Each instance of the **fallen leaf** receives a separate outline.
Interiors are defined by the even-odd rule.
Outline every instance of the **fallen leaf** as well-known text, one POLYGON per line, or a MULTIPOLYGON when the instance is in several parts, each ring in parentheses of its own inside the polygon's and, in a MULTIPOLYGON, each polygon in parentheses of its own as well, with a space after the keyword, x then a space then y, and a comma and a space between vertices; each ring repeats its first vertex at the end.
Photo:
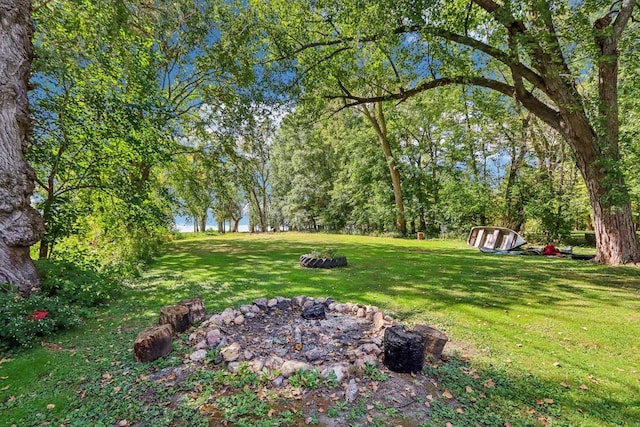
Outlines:
POLYGON ((596 379, 593 375, 589 375, 588 377, 591 382, 595 384, 599 384, 599 381, 597 380, 596 379))
POLYGON ((527 411, 528 414, 532 414, 536 413, 536 410, 532 408, 531 408, 528 410, 527 411))
POLYGON ((447 391, 443 392, 442 396, 448 399, 452 399, 453 397, 452 393, 450 391, 446 390, 447 391))
POLYGON ((4 358, 0 360, 0 365, 6 363, 8 363, 14 360, 10 358, 4 358))
POLYGON ((540 422, 544 425, 548 425, 548 420, 544 417, 539 417, 538 420, 540 422))
POLYGON ((546 404, 553 404, 554 402, 554 400, 550 398, 545 398, 544 401, 546 404))
POLYGON ((565 388, 569 388, 569 385, 567 383, 563 382, 561 382, 560 385, 565 388))
POLYGON ((373 418, 372 416, 368 414, 366 417, 369 423, 372 423, 373 422, 373 418))
POLYGON ((433 396, 434 395, 430 394, 426 396, 426 399, 429 400, 433 400, 433 396))
POLYGON ((114 393, 119 393, 120 390, 121 392, 121 388, 120 386, 116 386, 115 388, 114 386, 114 393))
POLYGON ((120 427, 125 427, 129 425, 129 424, 128 420, 125 419, 120 421, 119 420, 118 425, 120 427))
POLYGON ((453 427, 453 424, 449 422, 447 422, 445 426, 448 427, 453 427))
POLYGON ((462 408, 458 408, 457 407, 456 412, 460 414, 464 414, 464 410, 462 408))
POLYGON ((367 404, 366 406, 367 410, 373 410, 374 408, 374 406, 370 404, 367 404))
POLYGON ((51 410, 55 408, 55 405, 53 404, 49 404, 45 407, 49 410, 51 410))
POLYGON ((429 401, 427 399, 424 403, 424 405, 428 408, 432 407, 431 406, 429 401))
POLYGON ((467 393, 472 393, 473 391, 473 390, 470 386, 466 386, 466 388, 465 389, 467 393))
POLYGON ((587 390, 589 389, 588 386, 584 385, 586 384, 581 384, 579 388, 583 390, 587 390))
POLYGON ((495 386, 495 382, 491 379, 488 379, 484 384, 485 387, 487 388, 491 388, 495 386))
POLYGON ((562 366, 561 365, 559 361, 558 363, 557 361, 553 363, 553 366, 558 367, 562 366))
POLYGON ((5 391, 9 389, 10 387, 10 385, 8 385, 6 386, 1 389, 0 389, 1 391, 5 391))

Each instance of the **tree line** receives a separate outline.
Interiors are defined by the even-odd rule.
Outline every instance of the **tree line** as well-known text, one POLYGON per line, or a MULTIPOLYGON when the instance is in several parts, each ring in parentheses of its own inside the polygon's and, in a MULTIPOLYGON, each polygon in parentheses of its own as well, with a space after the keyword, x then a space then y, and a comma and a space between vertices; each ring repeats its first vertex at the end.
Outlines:
POLYGON ((498 223, 519 230, 546 232, 553 239, 574 228, 594 228, 600 262, 616 264, 639 261, 634 219, 637 201, 638 79, 637 1, 589 2, 399 1, 221 1, 67 0, 35 2, 3 0, 1 6, 7 20, 3 28, 2 61, 8 82, 17 82, 17 101, 3 98, 3 106, 16 102, 22 115, 2 116, 5 127, 20 131, 3 135, 2 188, 10 201, 2 212, 2 281, 32 283, 27 248, 39 241, 39 257, 48 257, 82 243, 113 261, 150 257, 178 214, 192 216, 195 230, 204 231, 208 213, 236 224, 243 215, 249 215, 252 231, 286 228, 343 230, 367 233, 460 232, 479 224, 498 223), (17 256, 25 261, 20 274, 7 260, 17 256), (31 121, 24 117, 28 80, 31 121), (32 198, 43 221, 28 207, 32 198))

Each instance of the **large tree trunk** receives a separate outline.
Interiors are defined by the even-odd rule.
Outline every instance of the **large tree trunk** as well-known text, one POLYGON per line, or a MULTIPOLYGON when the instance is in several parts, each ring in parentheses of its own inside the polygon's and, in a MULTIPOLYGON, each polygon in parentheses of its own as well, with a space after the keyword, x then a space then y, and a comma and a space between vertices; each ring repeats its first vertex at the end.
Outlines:
POLYGON ((387 129, 384 115, 382 102, 377 102, 372 113, 365 104, 362 109, 364 114, 373 126, 382 148, 389 169, 394 195, 396 211, 396 228, 403 236, 407 234, 407 226, 406 222, 400 172, 395 162, 387 134, 387 129))
POLYGON ((32 289, 39 286, 39 279, 29 253, 29 247, 40 239, 44 231, 42 219, 38 212, 30 206, 30 198, 33 191, 35 174, 25 160, 31 126, 28 107, 27 94, 29 73, 32 56, 31 38, 33 30, 30 15, 30 2, 26 0, 0 0, 0 281, 16 285, 23 296, 28 296, 32 289))

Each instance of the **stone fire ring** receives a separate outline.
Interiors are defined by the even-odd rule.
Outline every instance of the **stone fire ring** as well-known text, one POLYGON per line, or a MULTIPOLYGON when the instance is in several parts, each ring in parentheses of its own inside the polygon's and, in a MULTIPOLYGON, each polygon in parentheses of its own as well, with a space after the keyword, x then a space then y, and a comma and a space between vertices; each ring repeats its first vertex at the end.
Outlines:
POLYGON ((346 256, 338 257, 329 259, 321 258, 316 258, 310 257, 306 255, 301 255, 299 261, 300 267, 313 268, 331 268, 342 267, 347 266, 347 260, 346 256))
POLYGON ((246 363, 253 372, 279 371, 283 381, 298 370, 319 369, 325 378, 333 372, 339 382, 348 375, 351 366, 362 368, 367 364, 377 365, 382 354, 382 340, 385 329, 396 324, 395 320, 382 313, 377 307, 350 303, 341 304, 330 298, 315 298, 300 296, 293 298, 276 297, 272 299, 258 298, 248 305, 242 305, 237 309, 230 307, 206 320, 189 335, 189 342, 193 349, 189 356, 190 362, 205 363, 209 349, 218 349, 218 356, 213 363, 226 365, 231 372, 237 371, 241 363, 246 363), (302 313, 321 304, 326 310, 322 310, 322 318, 303 318, 302 313))

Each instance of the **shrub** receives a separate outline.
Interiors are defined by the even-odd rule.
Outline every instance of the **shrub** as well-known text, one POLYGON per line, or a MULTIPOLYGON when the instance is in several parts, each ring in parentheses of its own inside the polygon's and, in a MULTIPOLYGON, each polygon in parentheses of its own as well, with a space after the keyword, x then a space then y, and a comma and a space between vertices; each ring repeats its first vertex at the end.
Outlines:
POLYGON ((36 265, 41 276, 41 292, 47 296, 55 296, 68 303, 87 307, 91 307, 106 303, 118 290, 118 283, 106 275, 98 272, 95 268, 91 268, 88 264, 80 265, 69 261, 57 260, 37 260, 36 265))
POLYGON ((0 293, 0 350, 8 349, 15 346, 31 347, 36 338, 49 335, 59 330, 80 326, 82 322, 79 309, 68 306, 57 297, 50 297, 37 292, 27 299, 21 297, 15 291, 3 289, 0 293))

